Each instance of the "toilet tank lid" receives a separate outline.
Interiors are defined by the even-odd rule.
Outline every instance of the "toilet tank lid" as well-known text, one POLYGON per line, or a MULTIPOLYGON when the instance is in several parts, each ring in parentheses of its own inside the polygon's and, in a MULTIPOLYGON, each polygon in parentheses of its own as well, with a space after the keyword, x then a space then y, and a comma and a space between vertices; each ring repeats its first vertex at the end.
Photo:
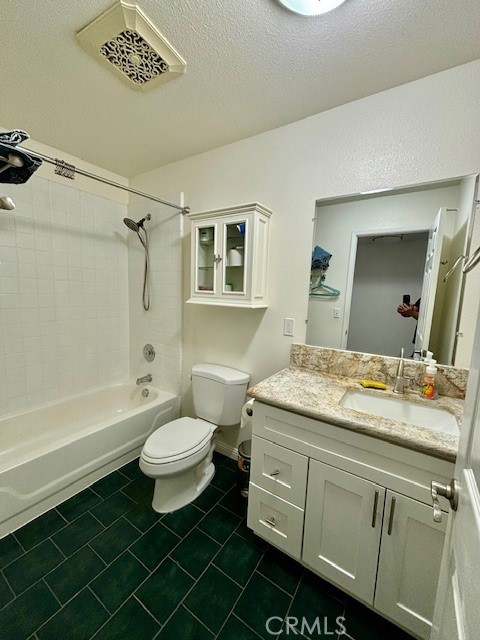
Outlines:
POLYGON ((214 364, 198 364, 193 366, 192 371, 192 376, 204 377, 228 385, 235 385, 246 384, 250 381, 250 375, 238 370, 220 365, 214 364))

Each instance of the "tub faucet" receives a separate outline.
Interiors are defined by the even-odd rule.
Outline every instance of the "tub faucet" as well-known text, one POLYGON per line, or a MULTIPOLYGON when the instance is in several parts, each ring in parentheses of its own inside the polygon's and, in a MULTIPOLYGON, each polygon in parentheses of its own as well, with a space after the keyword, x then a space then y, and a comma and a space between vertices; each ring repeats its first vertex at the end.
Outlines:
POLYGON ((136 385, 142 385, 140 384, 148 383, 152 382, 152 376, 151 374, 147 374, 144 376, 136 379, 136 385))
POLYGON ((393 389, 394 393, 403 394, 405 387, 410 385, 414 378, 410 377, 404 376, 404 350, 405 349, 401 348, 395 383, 393 389))

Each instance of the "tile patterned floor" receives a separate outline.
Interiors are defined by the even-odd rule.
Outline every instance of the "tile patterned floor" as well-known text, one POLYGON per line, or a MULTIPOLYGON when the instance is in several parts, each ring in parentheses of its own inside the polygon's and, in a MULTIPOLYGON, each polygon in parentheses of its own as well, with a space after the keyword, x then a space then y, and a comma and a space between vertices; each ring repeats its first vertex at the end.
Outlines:
POLYGON ((412 640, 408 636, 259 539, 246 526, 244 501, 238 498, 235 486, 235 462, 215 453, 217 471, 212 483, 196 502, 177 512, 160 516, 150 506, 154 482, 140 474, 137 461, 132 462, 0 541, 0 640, 148 640, 257 640, 261 638, 299 637, 282 622, 286 617, 306 618, 310 626, 320 617, 322 628, 303 629, 304 638, 348 638, 345 634, 337 636, 336 616, 344 616, 347 634, 356 640, 412 640), (264 623, 272 616, 271 629, 276 635, 269 634, 264 623))

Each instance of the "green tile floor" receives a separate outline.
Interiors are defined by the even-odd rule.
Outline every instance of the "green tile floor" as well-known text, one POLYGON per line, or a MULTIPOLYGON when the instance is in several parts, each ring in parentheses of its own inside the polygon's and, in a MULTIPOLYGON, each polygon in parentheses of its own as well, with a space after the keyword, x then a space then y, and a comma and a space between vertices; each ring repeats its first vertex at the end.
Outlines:
POLYGON ((216 474, 211 484, 195 503, 176 512, 161 516, 150 509, 153 481, 142 475, 135 461, 112 473, 77 495, 0 541, 0 640, 7 640, 124 640, 214 640, 257 640, 261 638, 301 637, 285 626, 284 618, 306 618, 309 627, 303 627, 303 637, 366 640, 412 640, 408 636, 253 535, 245 521, 246 503, 237 494, 235 486, 235 462, 215 453, 216 474), (337 636, 336 616, 344 616, 347 634, 337 636), (272 617, 270 630, 276 635, 267 633, 266 621, 272 617), (320 627, 313 626, 318 615, 320 627))

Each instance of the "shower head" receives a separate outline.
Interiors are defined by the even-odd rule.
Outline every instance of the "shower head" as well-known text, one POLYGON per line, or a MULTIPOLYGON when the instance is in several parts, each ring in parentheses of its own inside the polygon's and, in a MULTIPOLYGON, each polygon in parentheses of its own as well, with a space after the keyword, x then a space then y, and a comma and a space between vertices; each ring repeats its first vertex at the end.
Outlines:
POLYGON ((144 222, 150 220, 152 215, 148 214, 144 217, 140 221, 136 222, 129 218, 124 218, 123 222, 129 229, 138 233, 140 228, 143 228, 144 222))
POLYGON ((10 197, 4 196, 0 198, 0 209, 5 210, 11 210, 15 209, 15 205, 13 201, 10 197))

